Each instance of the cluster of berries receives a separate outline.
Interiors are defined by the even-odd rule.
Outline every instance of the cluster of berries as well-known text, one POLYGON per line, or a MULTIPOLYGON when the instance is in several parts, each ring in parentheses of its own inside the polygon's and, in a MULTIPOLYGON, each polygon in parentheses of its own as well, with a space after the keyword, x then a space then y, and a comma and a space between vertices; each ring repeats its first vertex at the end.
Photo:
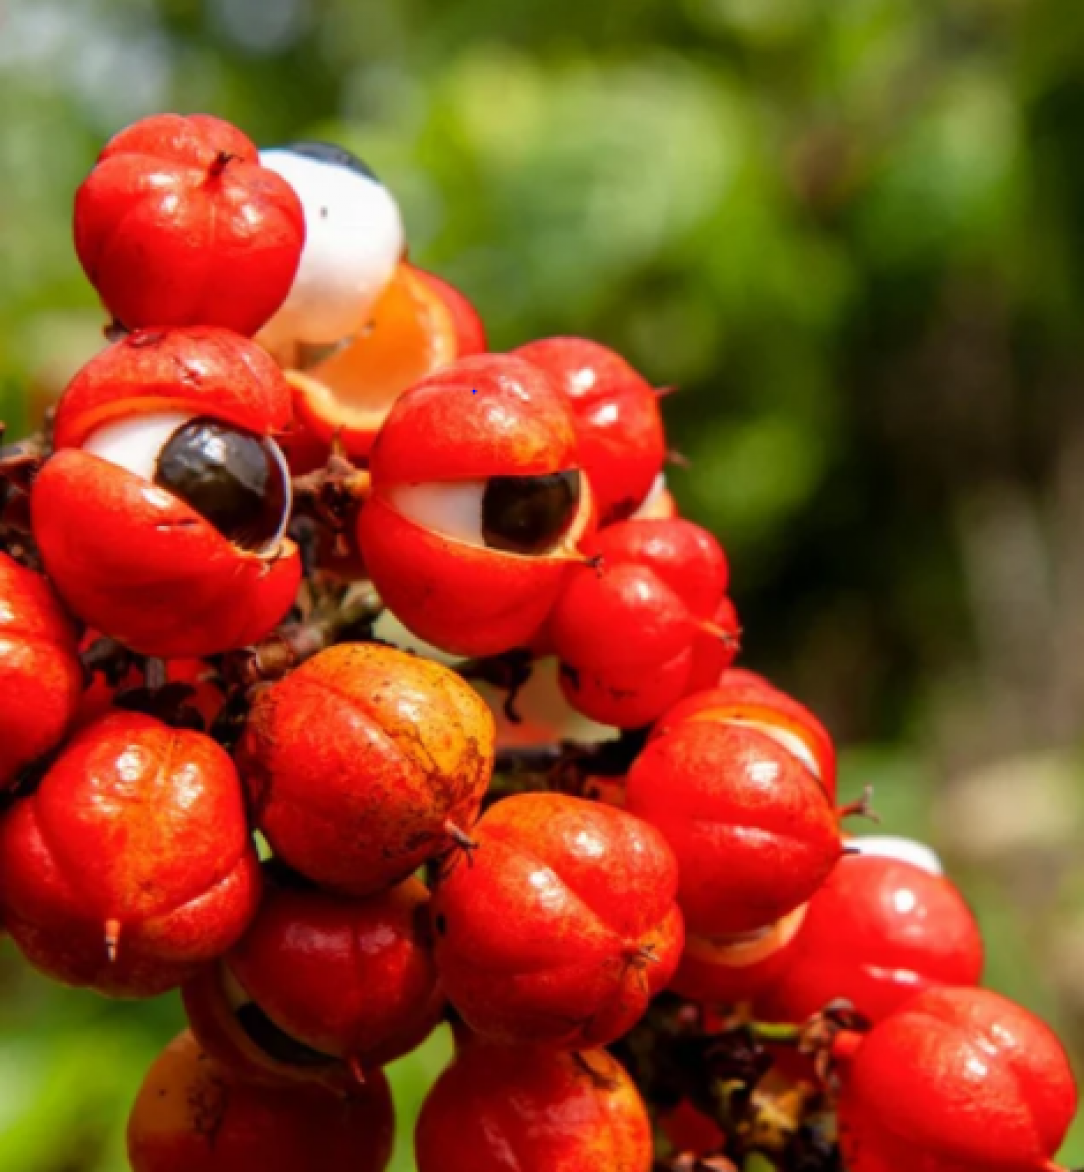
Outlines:
POLYGON ((58 405, 42 455, 12 452, 0 461, 0 744, 0 921, 29 963, 58 981, 134 999, 181 988, 190 1026, 155 1062, 131 1115, 128 1146, 134 1172, 378 1172, 388 1164, 394 1127, 383 1066, 417 1047, 441 1020, 453 1023, 458 1055, 430 1092, 415 1134, 418 1172, 736 1169, 755 1150, 783 1169, 846 1166, 854 1172, 1049 1172, 1075 1109, 1075 1084, 1058 1040, 1030 1013, 979 987, 983 951, 974 919, 930 852, 911 843, 843 834, 832 737, 808 708, 734 662, 741 635, 719 542, 677 513, 661 479, 666 449, 656 390, 612 350, 578 338, 543 339, 509 354, 488 353, 478 314, 453 287, 407 263, 396 202, 365 165, 339 149, 309 143, 263 152, 219 119, 165 115, 140 122, 111 141, 76 197, 77 253, 112 319, 111 343, 75 375, 58 405), (621 733, 590 748, 550 740, 523 754, 470 680, 521 677, 528 669, 556 670, 568 707, 621 733), (684 1023, 672 1036, 683 1093, 660 1100, 634 1060, 667 1039, 628 1048, 661 1005, 684 1023), (755 1125, 765 1077, 782 1079, 800 1105, 782 1134, 755 1125), (452 665, 374 638, 370 623, 382 606, 452 665), (757 1050, 752 1076, 693 1061, 739 1037, 757 1050))

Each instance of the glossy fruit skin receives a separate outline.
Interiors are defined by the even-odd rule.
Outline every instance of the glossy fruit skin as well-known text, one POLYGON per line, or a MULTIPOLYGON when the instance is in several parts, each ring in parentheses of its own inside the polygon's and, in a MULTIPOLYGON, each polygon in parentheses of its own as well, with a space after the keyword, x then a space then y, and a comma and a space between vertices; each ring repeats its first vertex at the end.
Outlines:
POLYGON ((296 193, 287 182, 260 164, 256 147, 236 128, 212 116, 164 114, 147 118, 122 131, 108 143, 75 197, 75 248, 86 273, 110 313, 128 329, 203 324, 221 326, 246 335, 254 334, 282 304, 297 272, 305 236, 304 214, 296 193))
POLYGON ((799 759, 768 736, 753 729, 706 721, 686 721, 649 743, 629 771, 626 790, 627 809, 659 829, 675 851, 681 872, 680 900, 689 933, 717 938, 761 930, 809 900, 841 857, 842 844, 836 811, 821 785, 799 759))
POLYGON ((54 435, 56 449, 77 448, 101 425, 130 416, 163 411, 190 411, 195 415, 208 415, 261 435, 275 436, 290 429, 293 416, 290 386, 271 358, 256 344, 225 329, 199 325, 186 328, 139 330, 108 346, 92 358, 74 375, 57 407, 54 435))
POLYGON ((390 1162, 394 1133, 394 1111, 386 1079, 378 1071, 347 1101, 317 1086, 266 1087, 239 1080, 204 1053, 189 1032, 182 1033, 166 1048, 148 1072, 129 1118, 127 1144, 132 1172, 311 1172, 384 1172, 390 1162))
POLYGON ((455 360, 486 352, 485 328, 476 310, 459 290, 434 275, 404 262, 372 310, 368 327, 352 342, 315 365, 288 374, 294 390, 296 415, 303 426, 329 449, 333 440, 344 454, 358 461, 366 458, 395 400, 415 383, 429 377, 455 360), (362 410, 353 409, 354 402, 364 405, 362 410))
POLYGON ((449 820, 469 832, 492 774, 495 734, 493 719, 479 695, 444 666, 375 644, 342 644, 321 653, 256 697, 237 755, 256 821, 283 862, 321 886, 356 896, 370 895, 404 879, 426 861, 445 852, 453 845, 445 826, 449 820))
MULTIPOLYGON (((577 442, 571 413, 546 375, 530 364, 507 355, 480 355, 457 362, 418 384, 396 401, 371 452, 372 495, 361 512, 358 534, 363 556, 377 589, 393 613, 418 637, 454 655, 493 655, 527 643, 554 605, 569 564, 568 553, 522 556, 452 538, 415 522, 398 511, 393 502, 396 485, 487 480, 493 476, 541 475, 578 468, 577 442)), ((581 514, 568 537, 574 544, 585 528, 590 496, 581 497, 581 514)))
POLYGON ((602 526, 628 518, 645 500, 662 468, 666 453, 666 442, 656 392, 648 382, 614 351, 588 339, 573 337, 552 337, 531 342, 512 352, 547 370, 567 398, 574 412, 583 465, 598 503, 602 526))
POLYGON ((418 1045, 438 1021, 442 1008, 428 918, 429 891, 417 880, 410 877, 396 887, 361 900, 275 883, 269 884, 258 916, 225 961, 233 977, 280 1029, 318 1051, 346 1059, 366 1070, 390 1061, 418 1045))
POLYGON ((417 1172, 504 1172, 508 1169, 555 1172, 646 1172, 652 1168, 651 1126, 638 1090, 620 1064, 604 1050, 588 1050, 578 1056, 529 1046, 501 1046, 471 1040, 432 1088, 420 1115, 415 1136, 417 1172))
POLYGON ((738 676, 738 669, 730 669, 723 677, 737 676, 721 686, 694 692, 675 705, 656 723, 652 735, 659 738, 687 721, 708 721, 751 727, 776 738, 780 744, 795 753, 821 783, 831 799, 835 800, 838 774, 837 757, 833 739, 819 719, 801 703, 765 682, 763 687, 738 676))
POLYGON ((561 662, 562 690, 572 707, 599 723, 635 729, 654 722, 704 679, 715 677, 734 657, 738 646, 700 628, 720 616, 731 628, 737 628, 736 613, 724 597, 729 575, 725 554, 713 537, 699 526, 682 520, 628 521, 605 528, 585 544, 585 551, 601 559, 601 565, 572 568, 545 629, 561 662))
POLYGON ((757 1000, 758 1010, 766 1020, 802 1022, 837 998, 849 1000, 860 1014, 875 1022, 883 1019, 916 992, 933 985, 972 986, 980 981, 984 954, 978 927, 962 896, 948 880, 903 861, 870 855, 846 855, 811 900, 803 924, 784 952, 782 973, 757 1000))
POLYGON ((179 497, 112 463, 79 448, 99 427, 129 416, 166 411, 210 416, 265 436, 290 426, 290 389, 270 358, 253 344, 224 330, 194 329, 133 334, 94 357, 75 377, 58 406, 55 451, 35 480, 31 500, 33 530, 51 579, 68 606, 91 626, 143 654, 167 658, 191 658, 220 653, 262 639, 290 611, 301 577, 300 557, 294 543, 284 538, 275 550, 256 553, 239 548, 179 497))
POLYGON ((57 980, 118 997, 151 996, 177 986, 202 965, 225 952, 240 936, 255 912, 261 892, 258 859, 248 835, 239 781, 231 759, 214 741, 200 733, 171 729, 157 720, 135 713, 114 713, 89 726, 71 740, 34 793, 20 800, 0 819, 0 905, 10 933, 30 963, 57 980), (119 935, 113 962, 107 955, 106 931, 112 921, 119 935))
POLYGON ((83 690, 83 673, 79 660, 76 628, 44 577, 25 568, 0 551, 0 791, 13 783, 19 770, 60 743, 77 712, 83 690))
POLYGON ((1028 1011, 991 991, 966 988, 935 988, 916 994, 850 1047, 854 1053, 843 1061, 840 1115, 846 1167, 858 1172, 1043 1172, 1057 1152, 1074 1116, 1078 1095, 1065 1051, 1048 1027, 1028 1011))
POLYGON ((578 1048, 609 1043, 625 1033, 642 1015, 651 996, 666 986, 677 963, 683 942, 682 917, 674 901, 678 875, 672 853, 655 830, 620 810, 558 794, 525 794, 498 801, 475 827, 472 865, 455 857, 437 887, 432 904, 438 966, 447 995, 471 1028, 489 1039, 578 1048))

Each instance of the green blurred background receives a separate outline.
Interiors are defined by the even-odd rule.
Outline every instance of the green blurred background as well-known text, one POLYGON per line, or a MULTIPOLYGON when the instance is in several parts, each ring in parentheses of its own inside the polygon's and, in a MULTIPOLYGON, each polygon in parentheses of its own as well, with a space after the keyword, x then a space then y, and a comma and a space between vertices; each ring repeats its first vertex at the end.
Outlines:
MULTIPOLYGON (((71 195, 109 134, 152 110, 209 111, 236 121, 263 145, 305 136, 341 141, 370 160, 403 202, 414 258, 459 283, 480 306, 497 349, 552 332, 588 334, 615 345, 659 384, 681 388, 665 402, 674 445, 691 463, 670 479, 687 514, 715 529, 729 549, 750 663, 817 707, 844 744, 848 794, 874 782, 887 830, 933 838, 975 906, 989 937, 989 981, 1045 1015, 1084 1059, 1084 884, 1079 744, 1084 705, 1084 7, 1075 0, 163 0, 0 0, 0 412, 17 436, 99 341, 102 319, 71 250, 71 195)), ((47 987, 0 952, 0 1167, 7 1172, 121 1172, 123 1118, 143 1069, 180 1020, 175 999, 133 1008, 47 987)), ((393 1072, 405 1116, 442 1060, 440 1041, 393 1072)), ((1084 1131, 1064 1151, 1068 1163, 1084 1163, 1084 1131)), ((405 1146, 394 1169, 412 1167, 405 1146)))

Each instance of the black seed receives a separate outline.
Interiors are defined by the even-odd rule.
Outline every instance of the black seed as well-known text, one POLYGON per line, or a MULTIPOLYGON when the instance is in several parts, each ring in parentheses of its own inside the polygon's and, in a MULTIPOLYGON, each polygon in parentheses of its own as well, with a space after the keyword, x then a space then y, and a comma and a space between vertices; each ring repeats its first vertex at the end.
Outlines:
POLYGON ((280 149, 323 163, 344 167, 378 183, 382 182, 368 164, 348 150, 338 145, 319 142, 300 142, 288 144, 280 149))
POLYGON ((277 1062, 300 1067, 320 1067, 334 1064, 338 1059, 311 1048, 283 1031, 253 1002, 248 1002, 234 1012, 241 1027, 250 1040, 266 1054, 277 1062))
POLYGON ((545 475, 514 477, 493 477, 488 481, 483 499, 482 528, 486 546, 523 555, 537 555, 549 553, 574 520, 580 500, 580 473, 576 470, 545 475))
POLYGON ((286 511, 287 489, 285 472, 270 441, 213 419, 197 418, 176 430, 158 456, 155 483, 178 496, 215 526, 224 536, 243 548, 255 551, 263 549, 278 533, 286 511))

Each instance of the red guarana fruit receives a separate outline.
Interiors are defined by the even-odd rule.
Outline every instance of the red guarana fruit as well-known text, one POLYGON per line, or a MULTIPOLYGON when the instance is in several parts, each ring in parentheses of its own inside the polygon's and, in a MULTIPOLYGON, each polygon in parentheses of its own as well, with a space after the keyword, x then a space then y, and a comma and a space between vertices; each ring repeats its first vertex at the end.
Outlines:
POLYGON ((946 878, 899 859, 862 854, 845 856, 811 900, 802 925, 781 956, 782 973, 757 1000, 758 1014, 765 1020, 802 1022, 835 1000, 844 999, 871 1022, 883 1019, 917 991, 936 985, 972 986, 982 978, 983 950, 978 926, 958 890, 946 878))
POLYGON ((33 530, 50 578, 70 608, 89 625, 140 653, 165 658, 191 658, 220 653, 262 639, 289 612, 301 577, 297 546, 283 535, 290 511, 290 483, 284 460, 272 437, 291 425, 290 392, 280 371, 257 345, 222 329, 193 328, 132 334, 91 359, 71 381, 56 411, 55 452, 34 482, 31 501, 33 530))
POLYGON ((377 590, 395 616, 419 638, 455 655, 495 655, 526 643, 539 628, 555 602, 570 562, 583 560, 576 550, 592 521, 591 495, 581 474, 572 414, 546 374, 532 364, 508 355, 483 355, 461 360, 421 382, 396 401, 371 453, 372 495, 361 511, 358 534, 362 553, 377 590))
POLYGON ((844 1033, 837 1038, 836 1049, 842 1061, 842 1093, 839 1110, 844 1159, 850 1172, 1055 1172, 1054 1159, 1076 1111, 1077 1093, 1067 1056, 1053 1032, 1033 1014, 992 991, 969 988, 936 988, 915 995, 864 1035, 844 1033))
POLYGON ((655 721, 705 678, 717 677, 738 651, 736 614, 725 598, 729 570, 721 547, 705 529, 680 519, 653 521, 627 521, 602 530, 584 546, 585 552, 600 559, 600 564, 572 569, 546 627, 561 662, 562 686, 570 705, 599 723, 634 729, 655 721), (721 630, 714 621, 721 616, 731 629, 721 630))
POLYGON ((414 1139, 418 1172, 502 1172, 512 1169, 560 1172, 649 1172, 652 1166, 652 1134, 647 1112, 639 1091, 619 1063, 604 1050, 594 1049, 574 1054, 530 1046, 498 1046, 475 1040, 467 1044, 432 1088, 422 1110, 414 1139))
POLYGON ((194 1033, 210 1053, 245 1073, 255 1060, 264 1070, 288 1077, 315 1073, 322 1078, 334 1060, 361 1076, 415 1048, 438 1022, 444 1002, 438 986, 428 916, 429 891, 415 878, 359 901, 298 884, 292 875, 270 879, 258 914, 239 944, 223 959, 218 973, 203 975, 184 993, 194 1033))
POLYGON ((386 1079, 378 1070, 346 1100, 318 1086, 269 1087, 241 1081, 206 1054, 187 1031, 169 1044, 148 1072, 132 1110, 127 1129, 127 1146, 132 1172, 317 1172, 384 1172, 390 1163, 394 1134, 394 1110, 386 1079))
POLYGON ((32 965, 60 981, 120 997, 152 996, 176 986, 237 941, 256 909, 260 892, 259 862, 247 831, 239 779, 227 753, 201 733, 173 729, 145 715, 119 712, 96 722, 72 738, 33 793, 20 799, 0 819, 0 907, 11 936, 32 965))
POLYGON ((762 932, 810 899, 843 854, 837 813, 826 791, 800 759, 763 731, 722 722, 690 719, 650 741, 629 771, 626 789, 627 810, 655 826, 673 847, 681 872, 679 899, 690 935, 707 937, 718 944, 762 932))
POLYGON ((670 709, 655 725, 652 735, 658 738, 686 721, 705 721, 750 728, 769 736, 800 759, 823 786, 831 799, 835 801, 837 784, 837 758, 833 739, 821 721, 804 705, 772 686, 726 679, 739 674, 736 668, 724 674, 724 683, 717 687, 693 693, 670 709))
POLYGON ((678 879, 673 855, 657 831, 620 810, 566 796, 540 793, 513 796, 492 806, 472 832, 478 849, 452 860, 436 889, 432 904, 438 967, 446 994, 470 1027, 482 1036, 498 1040, 548 1044, 568 1048, 608 1044, 629 1030, 644 1013, 650 998, 667 985, 680 954, 683 937, 681 915, 673 901, 678 879))
POLYGON ((44 577, 20 565, 0 551, 0 790, 12 785, 19 770, 60 743, 76 715, 84 684, 75 626, 44 577))
POLYGON ((354 896, 370 895, 406 878, 422 864, 452 848, 457 834, 471 828, 492 774, 495 732, 493 719, 483 700, 445 666, 374 644, 343 644, 324 651, 256 697, 237 755, 257 823, 281 861, 319 885, 354 896))
POLYGON ((666 441, 655 389, 616 352, 596 342, 576 337, 551 337, 529 343, 512 352, 544 369, 554 380, 571 405, 575 418, 582 464, 596 499, 602 526, 627 518, 644 502, 661 472, 666 455, 666 441))
POLYGON ((304 213, 295 191, 285 180, 260 164, 256 146, 236 127, 208 115, 163 114, 143 119, 113 137, 75 196, 74 243, 82 266, 109 313, 127 329, 197 325, 225 327, 252 336, 284 302, 298 268, 305 237, 304 213))
POLYGON ((467 298, 447 281, 403 262, 375 305, 368 326, 343 348, 302 371, 289 369, 287 377, 294 389, 297 414, 306 431, 329 449, 333 439, 343 453, 355 459, 368 457, 373 443, 395 401, 411 387, 457 360, 486 351, 484 324, 467 298))

